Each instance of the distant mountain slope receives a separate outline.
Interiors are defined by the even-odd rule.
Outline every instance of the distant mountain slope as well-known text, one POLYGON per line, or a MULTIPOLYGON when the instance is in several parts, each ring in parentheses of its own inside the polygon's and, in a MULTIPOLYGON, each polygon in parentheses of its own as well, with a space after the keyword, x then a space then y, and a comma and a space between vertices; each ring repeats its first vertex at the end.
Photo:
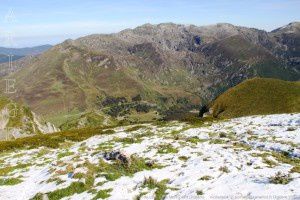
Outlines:
POLYGON ((13 61, 10 66, 8 62, 8 57, 5 55, 0 55, 0 60, 2 59, 3 61, 3 63, 0 62, 0 77, 3 77, 12 73, 18 70, 23 68, 24 67, 28 66, 36 60, 37 56, 38 55, 34 56, 13 56, 12 59, 13 61))
POLYGON ((16 103, 6 98, 7 97, 0 96, 0 140, 14 139, 31 135, 36 134, 49 133, 57 131, 55 127, 49 123, 46 123, 39 119, 38 116, 31 112, 29 108, 16 103))
POLYGON ((281 44, 282 48, 275 48, 274 52, 279 56, 283 56, 287 60, 288 64, 292 66, 299 71, 300 71, 300 22, 293 22, 295 23, 291 23, 286 26, 282 27, 271 32, 270 34, 277 42, 281 44))
POLYGON ((0 47, 0 54, 11 55, 20 56, 37 55, 42 53, 48 50, 53 46, 51 45, 42 45, 40 46, 31 47, 21 48, 12 48, 0 47))
MULTIPOLYGON (((7 55, 3 54, 0 54, 0 63, 4 63, 9 62, 9 58, 10 59, 7 55)), ((18 60, 19 59, 25 56, 20 56, 16 55, 18 56, 13 56, 12 59, 12 61, 18 60)))
POLYGON ((0 64, 3 63, 9 62, 9 57, 7 56, 11 55, 12 57, 11 56, 12 61, 15 61, 26 56, 35 56, 41 54, 46 51, 48 50, 53 46, 49 45, 42 45, 40 46, 24 48, 12 48, 0 47, 0 64))
MULTIPOLYGON (((168 23, 156 25, 146 24, 133 29, 128 29, 115 34, 101 35, 92 35, 73 40, 68 40, 61 44, 57 45, 39 56, 34 58, 18 71, 7 77, 17 79, 18 92, 11 97, 30 106, 36 112, 43 115, 52 115, 82 112, 91 109, 103 109, 101 105, 108 97, 125 98, 129 104, 133 97, 140 95, 142 101, 154 106, 159 112, 165 114, 167 110, 181 109, 185 106, 189 108, 211 100, 227 89, 238 84, 244 80, 255 76, 276 78, 286 80, 300 80, 297 63, 290 64, 290 53, 285 46, 290 44, 284 44, 276 39, 275 34, 255 29, 235 26, 228 24, 220 24, 201 27, 180 25, 168 23)), ((112 111, 107 112, 115 115, 117 111, 128 114, 127 103, 111 107, 112 111)))
POLYGON ((237 117, 251 115, 267 114, 300 112, 300 82, 291 82, 273 79, 259 78, 255 78, 253 79, 247 80, 232 88, 231 88, 223 94, 218 97, 213 103, 211 107, 214 117, 237 117))

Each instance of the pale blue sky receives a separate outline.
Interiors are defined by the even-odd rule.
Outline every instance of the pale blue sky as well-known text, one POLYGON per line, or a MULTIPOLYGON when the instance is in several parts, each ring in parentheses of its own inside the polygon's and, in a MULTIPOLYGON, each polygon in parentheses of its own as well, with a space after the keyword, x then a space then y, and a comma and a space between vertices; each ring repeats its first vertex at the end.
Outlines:
POLYGON ((110 33, 119 31, 126 28, 132 28, 145 23, 151 23, 155 24, 165 22, 171 22, 185 24, 205 25, 224 22, 267 30, 269 31, 276 28, 287 24, 291 22, 300 20, 300 0, 211 0, 207 1, 201 0, 173 0, 171 1, 163 0, 73 0, 0 0, 0 46, 13 46, 17 47, 30 46, 42 44, 54 44, 69 38, 75 38, 94 33, 110 33), (12 12, 15 17, 9 17, 12 12))

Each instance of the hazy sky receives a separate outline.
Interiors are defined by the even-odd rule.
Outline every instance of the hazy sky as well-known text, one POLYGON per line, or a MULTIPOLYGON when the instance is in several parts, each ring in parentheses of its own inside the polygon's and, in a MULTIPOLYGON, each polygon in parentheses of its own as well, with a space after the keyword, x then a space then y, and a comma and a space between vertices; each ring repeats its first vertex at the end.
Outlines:
POLYGON ((37 45, 42 44, 54 44, 69 38, 75 38, 93 33, 112 33, 127 28, 132 28, 145 23, 154 23, 171 22, 185 24, 205 25, 224 22, 267 30, 269 31, 294 21, 300 21, 300 0, 211 0, 207 1, 203 0, 136 0, 34 0, 0 0, 0 46, 11 46, 20 47, 37 45))

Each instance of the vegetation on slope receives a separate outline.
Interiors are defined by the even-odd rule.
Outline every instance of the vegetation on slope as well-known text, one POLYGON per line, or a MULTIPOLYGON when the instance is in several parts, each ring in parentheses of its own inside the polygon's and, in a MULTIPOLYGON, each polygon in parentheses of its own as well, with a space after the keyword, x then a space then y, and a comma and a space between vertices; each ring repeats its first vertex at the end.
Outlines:
POLYGON ((78 115, 76 118, 68 120, 59 127, 61 130, 65 130, 76 129, 86 127, 86 128, 93 127, 103 127, 108 125, 112 125, 117 124, 112 119, 102 113, 98 112, 86 112, 88 113, 83 113, 78 115))
MULTIPOLYGON (((53 116, 59 115, 63 117, 68 116, 75 112, 83 113, 89 110, 98 109, 98 102, 104 100, 108 97, 124 98, 128 101, 138 95, 142 96, 143 100, 149 104, 155 103, 160 104, 160 97, 166 98, 168 101, 162 103, 166 105, 172 104, 178 98, 182 96, 190 99, 198 105, 199 98, 178 85, 186 86, 189 79, 186 76, 187 72, 178 72, 179 69, 167 73, 159 73, 156 78, 165 82, 163 85, 161 81, 153 80, 153 77, 145 78, 140 77, 146 73, 130 66, 120 68, 116 63, 115 58, 117 55, 109 53, 97 52, 90 51, 73 45, 67 42, 54 47, 40 56, 34 63, 8 76, 17 80, 16 86, 18 89, 18 94, 11 94, 10 97, 29 106, 35 112, 45 117, 47 121, 54 123, 53 116)), ((110 114, 117 114, 113 111, 124 105, 118 105, 110 114)), ((148 64, 140 64, 146 69, 148 64)), ((62 124, 54 124, 58 126, 62 124)))
POLYGON ((0 141, 0 152, 8 150, 20 149, 25 148, 32 149, 30 148, 35 148, 43 146, 51 148, 57 148, 61 145, 60 144, 66 141, 81 141, 96 135, 106 134, 110 134, 114 133, 114 131, 109 129, 107 129, 108 127, 105 128, 84 128, 76 130, 64 131, 51 134, 47 134, 35 135, 30 137, 24 138, 20 138, 15 140, 9 141, 0 141))
POLYGON ((12 101, 5 97, 1 96, 0 97, 0 120, 2 124, 2 126, 0 129, 12 130, 13 129, 19 130, 18 132, 22 133, 31 134, 37 134, 41 133, 41 132, 35 121, 33 114, 28 107, 23 106, 12 101))
POLYGON ((300 82, 291 82, 273 79, 259 78, 255 78, 253 79, 247 80, 236 86, 230 89, 218 97, 213 103, 211 107, 213 111, 213 117, 237 117, 249 115, 267 114, 286 113, 300 112, 300 82))

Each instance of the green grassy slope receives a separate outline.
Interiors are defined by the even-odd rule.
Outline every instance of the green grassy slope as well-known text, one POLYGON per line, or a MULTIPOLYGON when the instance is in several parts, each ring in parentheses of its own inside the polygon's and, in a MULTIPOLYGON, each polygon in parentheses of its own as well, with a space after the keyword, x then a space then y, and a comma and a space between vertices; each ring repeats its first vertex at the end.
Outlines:
POLYGON ((87 127, 87 128, 94 127, 102 127, 110 125, 114 125, 117 123, 113 119, 103 113, 97 112, 91 112, 82 113, 76 116, 78 117, 71 119, 71 118, 60 126, 59 128, 62 130, 67 130, 80 128, 87 127))
POLYGON ((254 78, 245 81, 238 85, 230 89, 218 97, 213 103, 211 107, 213 110, 213 115, 216 117, 224 117, 229 118, 250 115, 264 114, 287 113, 300 112, 300 82, 291 82, 274 79, 264 78, 254 78))

